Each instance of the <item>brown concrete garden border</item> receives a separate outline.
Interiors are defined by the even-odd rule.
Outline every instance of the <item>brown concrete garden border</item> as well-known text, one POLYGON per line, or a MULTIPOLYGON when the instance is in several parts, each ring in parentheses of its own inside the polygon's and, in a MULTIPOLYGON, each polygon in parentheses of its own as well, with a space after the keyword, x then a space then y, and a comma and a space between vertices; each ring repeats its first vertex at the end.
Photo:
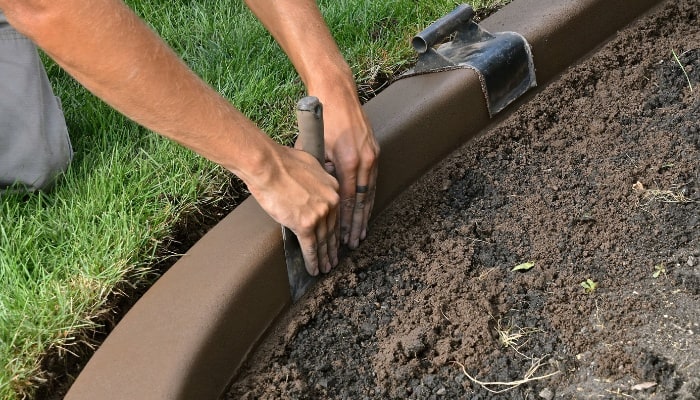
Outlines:
MULTIPOLYGON (((290 304, 290 300, 280 226, 268 217, 250 197, 202 238, 144 295, 118 325, 91 359, 68 393, 66 399, 214 399, 220 396, 240 365, 277 317, 290 304)), ((418 76, 398 81, 364 106, 382 148, 375 214, 387 207, 394 198, 439 161, 463 143, 471 139, 491 123, 477 75, 471 70, 455 70, 436 74, 418 76)), ((514 31, 523 35, 532 47, 538 83, 543 86, 570 65, 604 42, 609 37, 661 1, 657 0, 516 0, 479 24, 491 32, 514 31)), ((510 106, 503 114, 516 107, 510 106)))

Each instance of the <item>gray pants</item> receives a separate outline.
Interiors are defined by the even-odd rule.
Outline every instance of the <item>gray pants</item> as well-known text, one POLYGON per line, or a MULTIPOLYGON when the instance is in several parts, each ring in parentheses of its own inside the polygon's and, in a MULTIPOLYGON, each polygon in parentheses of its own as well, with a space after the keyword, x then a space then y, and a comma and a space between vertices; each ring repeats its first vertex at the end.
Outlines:
POLYGON ((54 95, 36 48, 32 42, 9 25, 4 15, 0 9, 0 192, 11 186, 18 189, 31 191, 49 188, 60 173, 65 171, 72 157, 72 151, 65 122, 59 100, 54 95))

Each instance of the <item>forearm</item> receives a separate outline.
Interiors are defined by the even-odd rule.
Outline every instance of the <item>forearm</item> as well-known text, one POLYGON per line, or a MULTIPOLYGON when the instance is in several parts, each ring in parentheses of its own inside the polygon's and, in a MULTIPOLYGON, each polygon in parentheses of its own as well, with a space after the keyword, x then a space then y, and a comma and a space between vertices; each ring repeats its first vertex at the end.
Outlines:
POLYGON ((332 91, 344 91, 355 96, 356 90, 352 73, 332 37, 314 0, 245 0, 248 6, 273 36, 291 60, 302 79, 310 95, 330 95, 332 91))
POLYGON ((247 175, 264 172, 263 164, 270 155, 265 152, 273 145, 272 141, 217 93, 202 81, 170 50, 168 46, 119 0, 100 0, 34 1, 16 2, 0 0, 0 5, 15 28, 28 36, 70 74, 97 96, 138 123, 178 142, 232 171, 245 180, 247 175))

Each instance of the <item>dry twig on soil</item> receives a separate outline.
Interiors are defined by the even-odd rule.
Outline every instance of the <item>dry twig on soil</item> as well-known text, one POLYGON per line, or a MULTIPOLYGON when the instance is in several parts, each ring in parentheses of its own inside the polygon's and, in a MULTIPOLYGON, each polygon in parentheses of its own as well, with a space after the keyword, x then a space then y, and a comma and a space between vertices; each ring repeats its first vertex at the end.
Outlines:
POLYGON ((677 62, 681 69, 687 81, 691 93, 693 92, 693 88, 689 77, 684 65, 681 62, 678 56, 675 51, 675 50, 672 49, 672 53, 675 60, 677 62))
POLYGON ((685 196, 682 191, 677 190, 684 185, 674 185, 671 190, 651 189, 647 189, 641 182, 637 182, 632 186, 633 190, 646 202, 642 203, 638 198, 637 202, 637 206, 649 213, 648 207, 655 202, 668 203, 692 203, 696 201, 685 196))
POLYGON ((496 321, 497 325, 496 330, 499 342, 505 347, 510 347, 518 354, 527 359, 533 359, 533 357, 529 357, 520 352, 520 348, 526 344, 527 340, 521 344, 521 340, 537 332, 542 332, 542 329, 531 327, 522 328, 518 327, 513 327, 510 323, 503 327, 500 319, 496 321))
POLYGON ((477 384, 489 392, 496 394, 503 393, 518 387, 529 382, 548 378, 560 373, 560 371, 556 371, 545 375, 538 376, 534 376, 538 369, 543 365, 543 361, 546 356, 539 358, 532 358, 532 364, 522 379, 509 382, 483 382, 471 376, 467 371, 465 366, 457 361, 453 361, 453 363, 458 365, 461 367, 462 371, 469 380, 477 384), (490 388, 490 386, 506 386, 506 388, 495 390, 490 388))

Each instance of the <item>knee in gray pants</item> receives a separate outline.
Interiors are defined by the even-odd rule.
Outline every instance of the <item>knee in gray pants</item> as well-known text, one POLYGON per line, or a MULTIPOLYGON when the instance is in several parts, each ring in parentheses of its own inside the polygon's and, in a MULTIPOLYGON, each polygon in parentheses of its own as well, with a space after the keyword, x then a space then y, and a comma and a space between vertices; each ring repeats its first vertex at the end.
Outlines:
POLYGON ((59 101, 54 95, 35 46, 30 40, 11 27, 0 9, 0 192, 13 185, 32 191, 50 188, 58 175, 66 170, 72 157, 72 151, 66 125, 59 101))

